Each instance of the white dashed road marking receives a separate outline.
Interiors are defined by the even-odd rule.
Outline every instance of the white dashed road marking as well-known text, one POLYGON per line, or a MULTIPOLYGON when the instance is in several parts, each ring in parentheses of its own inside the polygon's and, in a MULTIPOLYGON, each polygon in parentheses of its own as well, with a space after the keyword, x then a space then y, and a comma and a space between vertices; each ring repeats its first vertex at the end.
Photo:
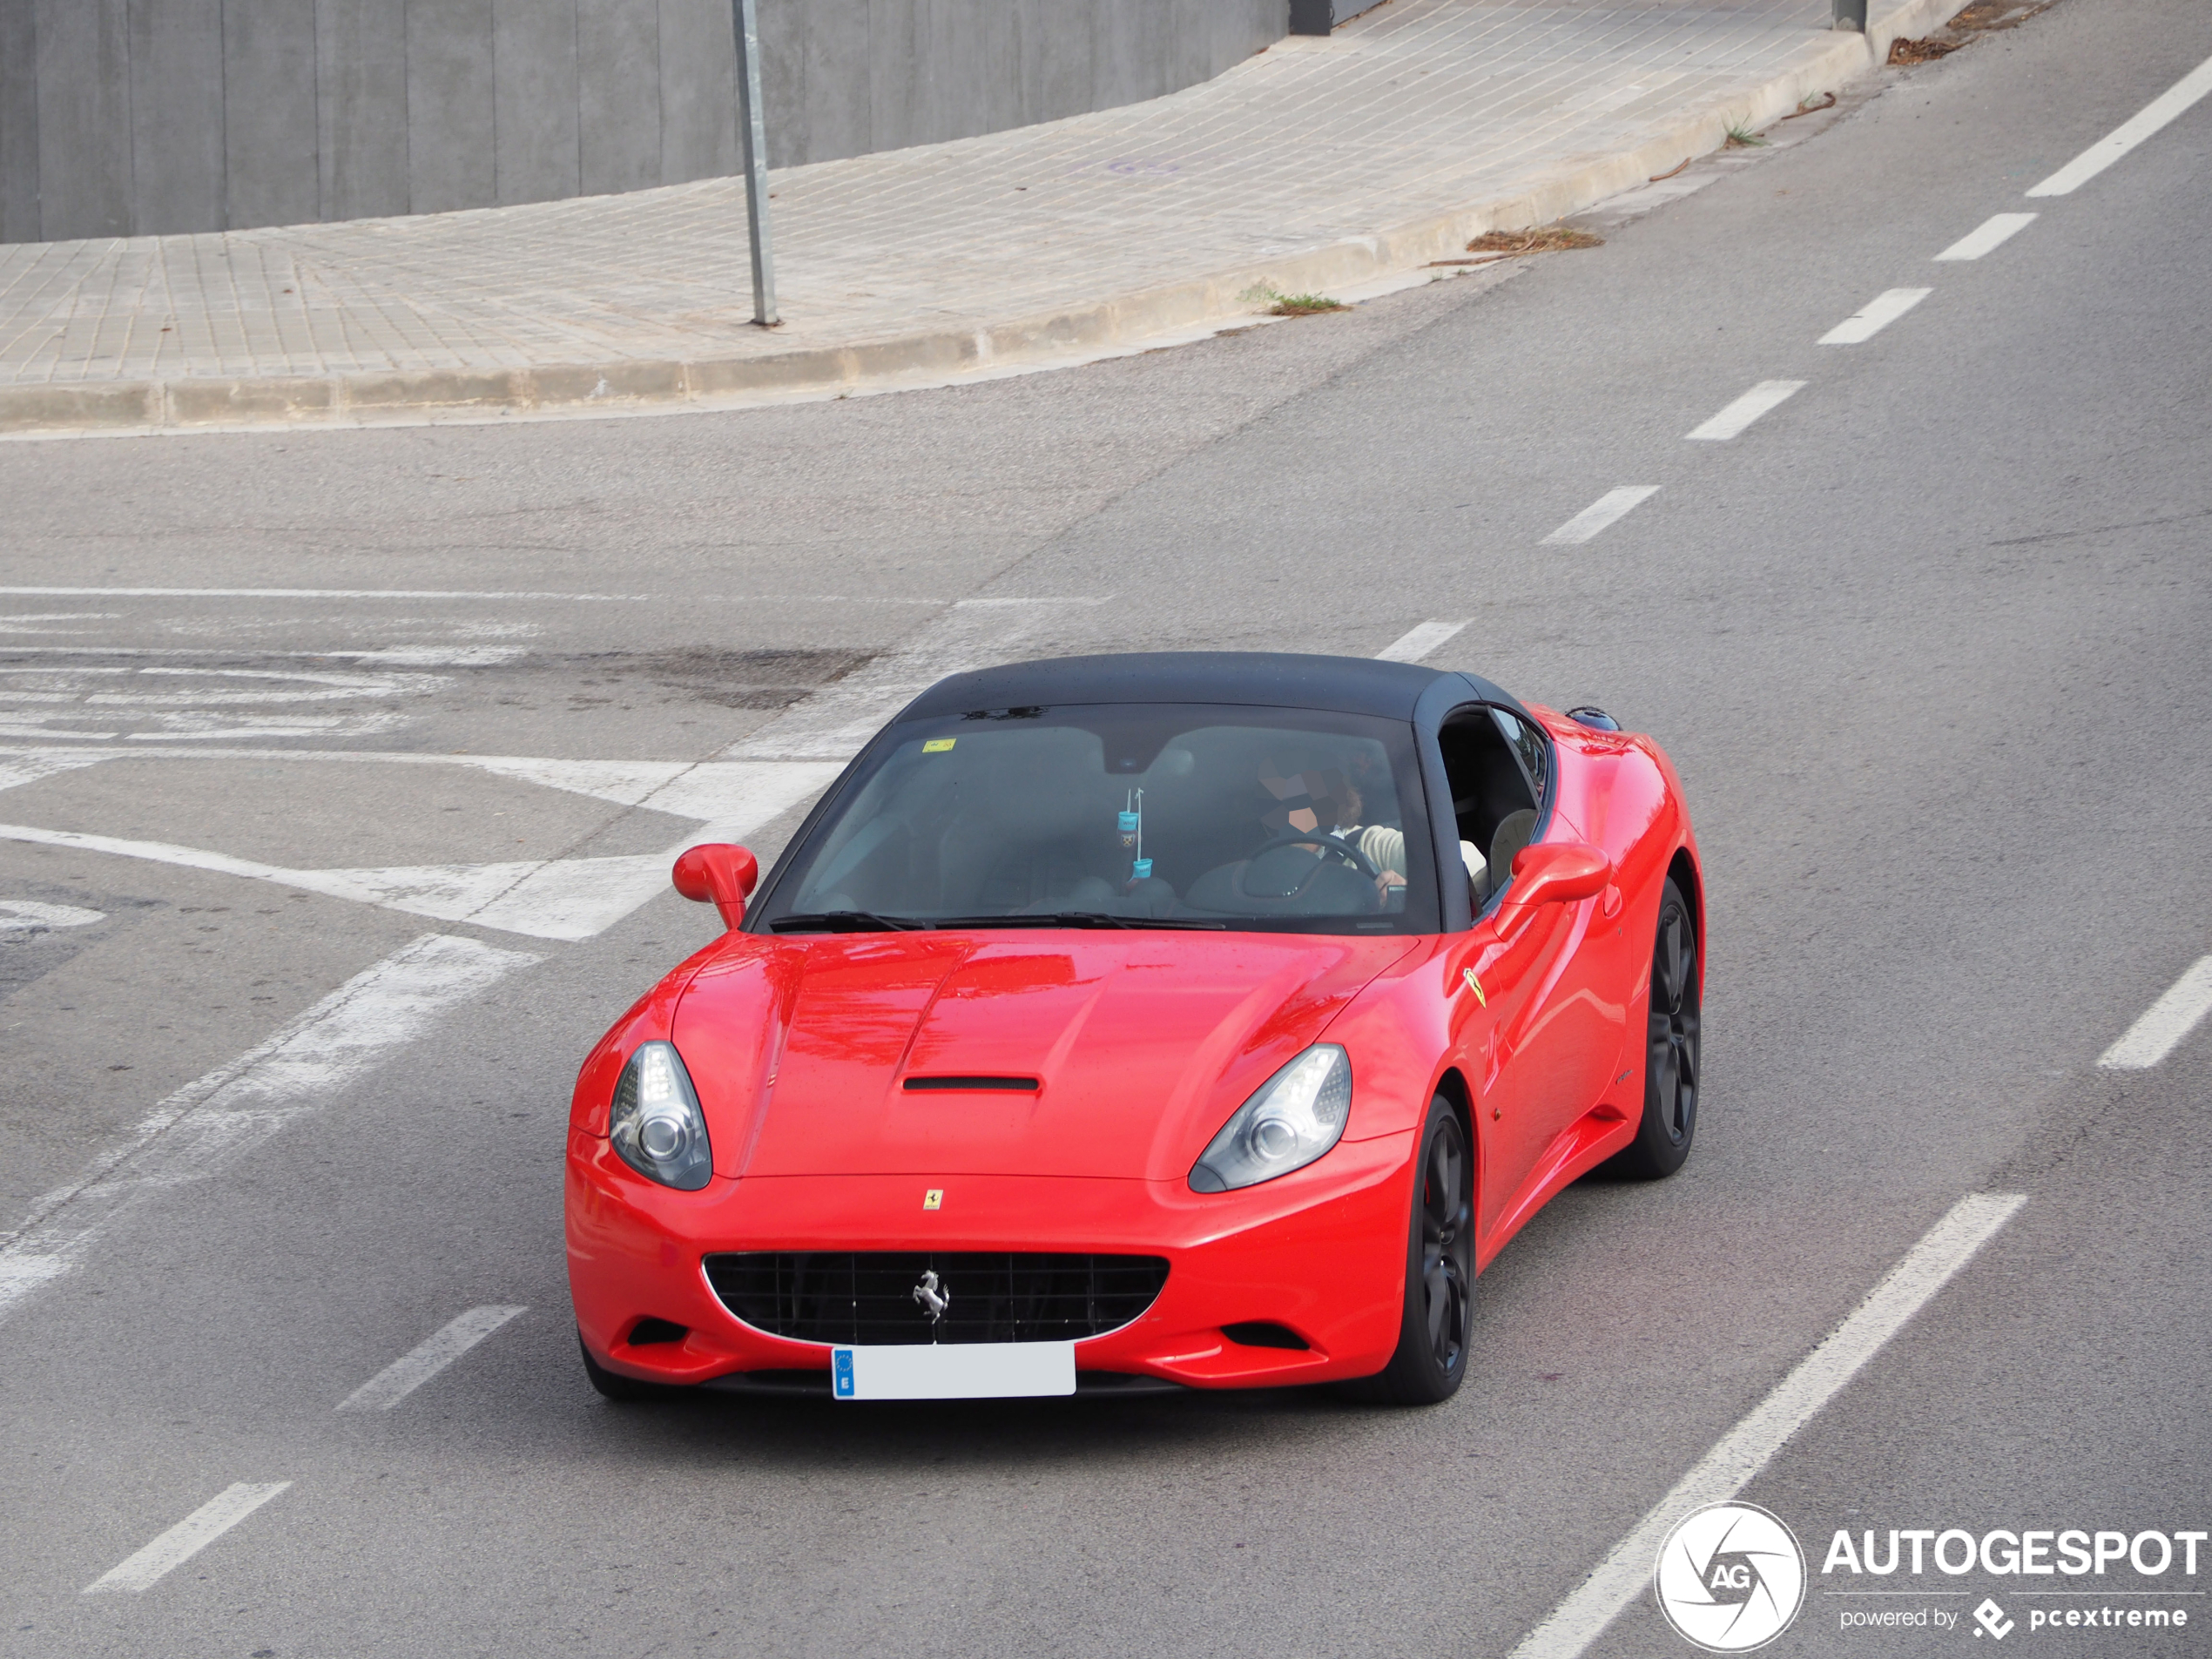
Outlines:
POLYGON ((290 1486, 289 1480, 270 1483, 235 1483, 85 1588, 84 1594, 143 1592, 182 1562, 191 1558, 290 1486))
POLYGON ((2128 121, 2026 192, 2031 199, 2067 195, 2108 167, 2212 92, 2212 59, 2209 59, 2128 121))
POLYGON ((1766 1398, 1693 1467, 1578 1588, 1514 1649, 1510 1659, 1573 1659, 1585 1651, 1629 1602, 1646 1592, 1660 1546, 1671 1528, 1691 1509, 1731 1498, 1753 1479, 1791 1435, 1830 1401, 2016 1212, 2026 1198, 2017 1194, 1972 1194, 1958 1201, 1838 1328, 1812 1350, 1766 1398))
POLYGON ((361 1386, 338 1406, 340 1411, 388 1411, 526 1309, 518 1305, 488 1305, 474 1308, 456 1317, 431 1337, 361 1386))
POLYGON ((1420 662, 1463 630, 1467 623, 1429 620, 1419 624, 1375 655, 1378 660, 1413 664, 1420 662))
POLYGON ((2200 959, 2099 1058, 2098 1067, 2107 1069, 2143 1069, 2156 1066, 2212 1011, 2212 954, 2200 959))
POLYGON ((1817 343, 1830 346, 1863 343, 1922 301, 1933 290, 1926 287, 1891 289, 1876 297, 1854 315, 1830 330, 1817 343))
POLYGON ((2035 212, 2011 212, 1994 215, 1973 232, 1933 257, 1939 261, 1976 261, 1997 248, 2039 217, 2035 212))
POLYGON ((1718 442, 1734 439, 1764 415, 1783 403, 1807 383, 1801 381, 1769 381, 1759 383, 1685 436, 1689 440, 1718 442))
POLYGON ((37 1200, 24 1224, 0 1241, 0 1321, 34 1292, 76 1267, 100 1232, 147 1193, 206 1178, 236 1154, 259 1144, 296 1116, 318 1108, 380 1065, 392 1052, 417 1040, 444 1014, 536 958, 462 937, 426 934, 360 974, 252 1049, 170 1096, 125 1143, 96 1161, 78 1180, 37 1200))
POLYGON ((1621 486, 1611 490, 1543 538, 1543 545, 1569 545, 1587 543, 1622 517, 1644 501, 1658 492, 1660 486, 1621 486))

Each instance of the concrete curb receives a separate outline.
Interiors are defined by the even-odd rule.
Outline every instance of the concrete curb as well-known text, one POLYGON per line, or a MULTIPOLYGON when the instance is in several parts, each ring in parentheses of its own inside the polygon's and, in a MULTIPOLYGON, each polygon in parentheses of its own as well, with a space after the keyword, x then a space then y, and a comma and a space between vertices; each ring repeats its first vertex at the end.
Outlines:
POLYGON ((1459 253, 1483 232, 1548 224, 1723 145, 1731 125, 1763 126, 1885 62, 1892 40, 1919 36, 1947 22, 1968 0, 1904 0, 1870 21, 1866 37, 1838 32, 1804 64, 1743 94, 1693 107, 1636 149, 1561 164, 1517 194, 1259 264, 1004 322, 765 355, 678 361, 635 360, 489 369, 396 371, 246 379, 198 378, 0 387, 0 436, 406 424, 565 414, 671 412, 928 384, 1082 361, 1176 335, 1197 335, 1251 318, 1253 289, 1321 293, 1371 287, 1459 253))

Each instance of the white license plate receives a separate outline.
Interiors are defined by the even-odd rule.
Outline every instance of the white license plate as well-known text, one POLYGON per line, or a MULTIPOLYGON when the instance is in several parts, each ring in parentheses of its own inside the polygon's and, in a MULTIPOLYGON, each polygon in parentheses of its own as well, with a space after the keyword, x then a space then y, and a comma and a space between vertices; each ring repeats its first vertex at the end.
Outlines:
POLYGON ((1071 1395, 1076 1388, 1073 1341, 836 1347, 833 1352, 833 1393, 838 1399, 941 1399, 1071 1395))

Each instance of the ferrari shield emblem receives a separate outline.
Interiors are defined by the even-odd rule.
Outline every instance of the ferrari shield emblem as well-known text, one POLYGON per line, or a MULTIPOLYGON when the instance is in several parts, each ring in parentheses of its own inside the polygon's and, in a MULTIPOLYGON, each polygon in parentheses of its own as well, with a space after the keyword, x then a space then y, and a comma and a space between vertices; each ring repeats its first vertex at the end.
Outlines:
POLYGON ((1474 970, 1470 968, 1462 970, 1463 978, 1467 987, 1473 991, 1480 1005, 1487 1008, 1487 997, 1474 970))
POLYGON ((943 1189, 930 1189, 926 1190, 922 1204, 922 1208, 927 1212, 941 1210, 943 1195, 943 1189))

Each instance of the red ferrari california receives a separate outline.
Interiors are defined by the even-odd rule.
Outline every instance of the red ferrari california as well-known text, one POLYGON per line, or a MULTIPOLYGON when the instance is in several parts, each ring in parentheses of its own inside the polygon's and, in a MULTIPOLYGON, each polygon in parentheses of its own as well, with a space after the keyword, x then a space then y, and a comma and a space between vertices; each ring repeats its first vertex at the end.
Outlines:
POLYGON ((1441 1401, 1465 1376, 1476 1274, 1556 1190, 1601 1163, 1650 1178, 1680 1167, 1696 1131, 1703 931, 1699 860, 1678 780, 1661 749, 1590 708, 1560 716, 1466 675, 1365 659, 1267 654, 1112 655, 1015 664, 948 678, 914 700, 866 746, 814 809, 755 896, 755 860, 734 846, 695 846, 676 864, 678 889, 716 904, 729 930, 671 974, 616 1023, 581 1068, 567 1141, 566 1228, 573 1297, 587 1372, 603 1393, 629 1399, 671 1385, 872 1399, 976 1398, 1336 1382, 1383 1403, 1441 1401))

